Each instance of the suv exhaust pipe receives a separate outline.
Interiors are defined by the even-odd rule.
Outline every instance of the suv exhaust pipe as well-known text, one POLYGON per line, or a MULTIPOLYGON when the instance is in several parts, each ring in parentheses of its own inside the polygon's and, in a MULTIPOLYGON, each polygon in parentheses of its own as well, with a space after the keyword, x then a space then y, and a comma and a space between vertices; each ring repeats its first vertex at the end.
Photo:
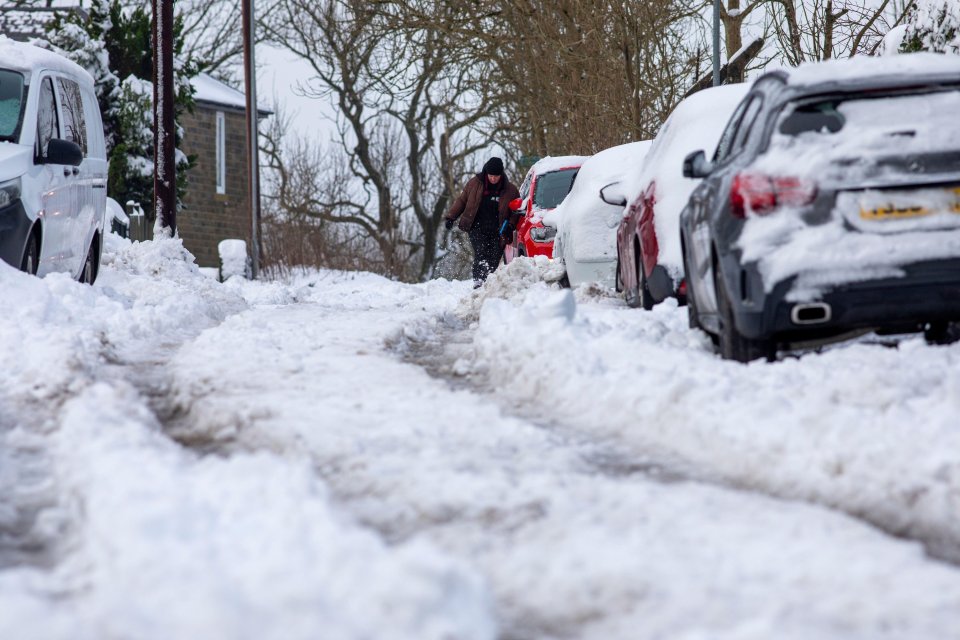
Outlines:
POLYGON ((832 309, 829 304, 822 302, 805 303, 794 305, 791 311, 790 317, 792 322, 797 325, 809 325, 825 323, 830 321, 832 317, 832 309))

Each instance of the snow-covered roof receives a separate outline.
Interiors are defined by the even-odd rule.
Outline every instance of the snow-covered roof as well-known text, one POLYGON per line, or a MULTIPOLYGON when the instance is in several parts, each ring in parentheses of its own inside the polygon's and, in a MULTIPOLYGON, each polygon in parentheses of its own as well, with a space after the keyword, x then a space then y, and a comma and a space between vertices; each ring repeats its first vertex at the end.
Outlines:
MULTIPOLYGON (((190 80, 194 89, 194 101, 241 110, 246 110, 246 99, 244 93, 220 81, 205 73, 201 73, 190 80)), ((260 104, 257 111, 261 116, 270 115, 272 111, 260 104)))
POLYGON ((28 73, 38 69, 48 69, 61 71, 87 79, 92 83, 92 78, 87 71, 75 63, 53 52, 21 42, 16 41, 4 36, 0 36, 0 67, 28 73))
POLYGON ((35 38, 44 37, 47 24, 56 16, 71 13, 78 13, 86 17, 86 10, 81 7, 61 2, 54 2, 55 6, 47 7, 22 6, 6 7, 0 8, 0 32, 15 40, 27 42, 35 38))
POLYGON ((877 57, 859 56, 848 59, 839 59, 816 63, 806 63, 794 69, 785 70, 789 84, 800 86, 831 82, 840 82, 861 79, 878 78, 888 76, 906 76, 953 75, 960 78, 960 55, 920 52, 916 53, 877 57))

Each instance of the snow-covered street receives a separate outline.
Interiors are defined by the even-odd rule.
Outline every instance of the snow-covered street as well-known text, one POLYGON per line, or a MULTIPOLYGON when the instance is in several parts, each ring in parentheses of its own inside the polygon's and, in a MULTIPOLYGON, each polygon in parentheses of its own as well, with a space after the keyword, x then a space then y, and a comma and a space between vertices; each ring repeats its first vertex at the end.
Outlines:
POLYGON ((930 347, 914 337, 894 343, 868 338, 819 353, 745 365, 721 361, 674 303, 641 313, 599 289, 560 290, 546 261, 517 260, 474 293, 466 281, 404 285, 365 273, 310 272, 283 283, 207 280, 175 240, 107 246, 102 277, 92 289, 57 275, 37 280, 0 264, 0 282, 14 309, 0 320, 0 348, 5 364, 0 395, 0 637, 7 638, 712 638, 960 638, 960 350, 960 346, 930 347))

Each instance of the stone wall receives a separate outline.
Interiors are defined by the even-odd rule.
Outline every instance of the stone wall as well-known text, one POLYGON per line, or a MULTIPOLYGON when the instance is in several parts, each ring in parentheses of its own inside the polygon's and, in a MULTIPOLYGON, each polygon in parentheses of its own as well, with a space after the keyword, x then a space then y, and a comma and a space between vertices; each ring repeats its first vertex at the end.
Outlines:
POLYGON ((189 173, 189 181, 183 207, 178 216, 178 232, 185 246, 196 258, 200 267, 219 267, 217 245, 221 240, 230 238, 243 239, 247 242, 248 254, 250 245, 250 209, 248 197, 246 124, 244 112, 197 103, 193 114, 184 114, 179 121, 184 131, 181 148, 187 155, 196 155, 196 165, 189 173), (226 137, 226 194, 216 194, 216 114, 219 109, 225 114, 226 137))

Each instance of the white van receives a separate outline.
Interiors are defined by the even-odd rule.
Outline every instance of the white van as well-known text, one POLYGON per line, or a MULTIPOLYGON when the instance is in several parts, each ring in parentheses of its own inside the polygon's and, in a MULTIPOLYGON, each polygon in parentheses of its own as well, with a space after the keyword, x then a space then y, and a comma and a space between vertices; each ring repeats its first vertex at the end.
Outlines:
POLYGON ((48 51, 0 37, 0 259, 24 271, 42 276, 52 272, 67 272, 82 282, 93 284, 100 266, 107 181, 107 161, 102 121, 91 76, 75 63, 48 51))

